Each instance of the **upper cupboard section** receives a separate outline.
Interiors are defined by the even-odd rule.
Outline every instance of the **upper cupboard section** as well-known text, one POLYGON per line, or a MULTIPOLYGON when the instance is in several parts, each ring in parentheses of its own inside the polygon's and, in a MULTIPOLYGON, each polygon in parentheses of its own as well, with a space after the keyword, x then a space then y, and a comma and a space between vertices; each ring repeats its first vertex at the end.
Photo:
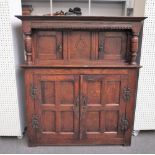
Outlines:
POLYGON ((124 62, 128 60, 128 56, 130 49, 129 45, 128 47, 128 43, 130 40, 130 35, 131 34, 126 31, 80 31, 76 30, 72 31, 63 31, 43 30, 34 30, 32 33, 32 43, 33 47, 32 51, 33 57, 33 63, 36 64, 62 64, 63 62, 63 65, 73 63, 71 64, 78 63, 83 64, 90 63, 88 64, 95 63, 103 63, 124 62))

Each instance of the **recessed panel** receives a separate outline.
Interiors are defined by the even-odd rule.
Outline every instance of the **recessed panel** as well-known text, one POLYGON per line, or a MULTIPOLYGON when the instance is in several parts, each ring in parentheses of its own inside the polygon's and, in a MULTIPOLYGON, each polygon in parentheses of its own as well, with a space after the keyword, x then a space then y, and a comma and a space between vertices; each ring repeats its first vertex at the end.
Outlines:
POLYGON ((73 132, 74 130, 74 113, 72 112, 61 112, 61 132, 73 132))
POLYGON ((119 61, 123 59, 125 59, 126 54, 127 50, 127 34, 123 32, 116 32, 110 31, 112 32, 100 32, 99 35, 99 49, 100 53, 99 54, 99 59, 112 60, 119 60, 119 61))
POLYGON ((87 85, 88 101, 88 104, 100 104, 101 98, 101 82, 96 81, 94 82, 88 82, 87 85))
POLYGON ((53 60, 62 59, 62 36, 61 32, 49 31, 40 31, 37 33, 36 46, 36 54, 38 61, 53 60))
POLYGON ((119 37, 107 37, 105 40, 105 53, 107 54, 111 54, 120 55, 121 53, 121 46, 122 42, 121 44, 121 38, 119 37))
POLYGON ((56 52, 56 37, 51 35, 49 36, 43 35, 45 36, 39 36, 38 41, 38 53, 41 54, 46 54, 44 53, 48 54, 51 54, 55 52, 56 52))
POLYGON ((108 132, 117 132, 118 124, 118 111, 107 111, 106 113, 105 120, 106 124, 105 122, 105 131, 108 132))
POLYGON ((66 82, 68 81, 63 81, 65 82, 60 82, 61 87, 60 90, 60 94, 59 99, 60 97, 60 103, 63 104, 73 104, 74 98, 74 82, 70 81, 66 82))
POLYGON ((55 104, 55 82, 49 81, 42 81, 41 84, 41 103, 44 104, 55 104))
POLYGON ((55 112, 51 111, 43 111, 42 114, 42 119, 41 117, 42 121, 42 125, 41 123, 42 129, 42 131, 45 132, 55 132, 56 130, 56 119, 55 112))
POLYGON ((75 59, 73 60, 77 59, 80 60, 78 59, 83 60, 83 59, 86 60, 84 59, 89 60, 91 57, 91 34, 90 32, 74 31, 75 32, 71 32, 70 35, 69 49, 70 49, 69 51, 70 59, 75 59))
POLYGON ((100 112, 88 112, 86 117, 87 121, 86 123, 87 125, 87 132, 99 132, 100 128, 100 123, 99 125, 100 119, 100 112))
POLYGON ((103 95, 104 93, 104 100, 105 104, 119 104, 120 92, 120 81, 106 81, 104 90, 103 95))

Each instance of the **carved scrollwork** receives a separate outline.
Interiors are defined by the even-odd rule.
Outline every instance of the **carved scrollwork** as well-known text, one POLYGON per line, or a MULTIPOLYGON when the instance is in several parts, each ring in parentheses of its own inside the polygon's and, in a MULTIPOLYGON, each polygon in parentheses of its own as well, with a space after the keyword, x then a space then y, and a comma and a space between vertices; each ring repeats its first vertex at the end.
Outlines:
POLYGON ((124 114, 123 114, 121 118, 120 125, 119 126, 119 130, 122 132, 124 132, 128 130, 129 126, 129 122, 127 118, 126 118, 124 114))

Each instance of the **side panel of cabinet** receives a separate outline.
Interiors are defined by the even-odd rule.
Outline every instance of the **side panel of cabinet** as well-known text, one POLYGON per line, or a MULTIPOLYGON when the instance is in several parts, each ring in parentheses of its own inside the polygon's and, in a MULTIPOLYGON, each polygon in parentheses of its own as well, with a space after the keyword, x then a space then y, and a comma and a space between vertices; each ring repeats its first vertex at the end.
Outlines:
POLYGON ((128 85, 130 89, 130 98, 127 103, 126 110, 126 116, 128 119, 129 127, 127 131, 125 133, 125 138, 124 145, 128 145, 127 146, 131 145, 131 141, 132 133, 134 125, 134 118, 135 114, 136 100, 137 91, 138 77, 139 69, 132 69, 134 70, 129 70, 129 76, 128 85))
POLYGON ((64 143, 65 140, 70 142, 70 143, 75 140, 77 140, 79 131, 79 102, 78 98, 79 90, 79 86, 78 84, 79 78, 78 76, 68 75, 44 75, 40 74, 42 75, 34 75, 34 82, 36 90, 35 105, 35 112, 37 113, 39 121, 39 127, 37 131, 37 143, 48 144, 64 143))
POLYGON ((36 143, 36 131, 37 130, 33 129, 32 124, 32 119, 35 114, 35 110, 34 101, 31 95, 31 93, 32 85, 31 85, 33 82, 33 75, 29 70, 25 70, 25 74, 24 72, 25 76, 25 98, 26 102, 25 100, 26 105, 25 103, 26 107, 25 105, 26 110, 25 111, 27 131, 28 141, 28 145, 30 146, 34 146, 36 143))
POLYGON ((124 138, 124 130, 121 130, 121 121, 122 119, 125 115, 126 104, 123 98, 123 89, 127 87, 128 83, 128 76, 124 75, 86 75, 81 77, 81 88, 82 86, 81 93, 82 102, 81 104, 80 115, 81 119, 80 126, 80 131, 81 139, 88 139, 93 141, 97 138, 99 139, 103 139, 107 136, 109 140, 115 137, 116 138, 124 138))
POLYGON ((62 37, 63 39, 62 32, 60 31, 45 31, 41 30, 43 31, 35 31, 34 34, 34 47, 35 55, 34 53, 35 62, 38 63, 50 62, 52 60, 59 60, 63 59, 63 44, 62 37))

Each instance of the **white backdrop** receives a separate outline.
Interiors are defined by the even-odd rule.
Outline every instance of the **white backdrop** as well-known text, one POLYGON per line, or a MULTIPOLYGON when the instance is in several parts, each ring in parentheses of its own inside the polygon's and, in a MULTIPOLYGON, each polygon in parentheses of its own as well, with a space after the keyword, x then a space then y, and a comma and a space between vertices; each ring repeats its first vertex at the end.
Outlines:
POLYGON ((20 43, 22 35, 21 34, 21 22, 13 16, 16 14, 21 14, 21 1, 19 0, 0 0, 0 136, 22 136, 22 134, 24 127, 24 119, 23 114, 24 106, 23 108, 24 102, 23 104, 24 99, 23 94, 24 94, 23 89, 23 82, 22 73, 19 67, 19 65, 23 60, 23 49, 22 42, 20 43))
POLYGON ((140 69, 139 82, 138 86, 137 103, 135 118, 135 122, 134 129, 137 130, 155 130, 155 0, 146 0, 145 12, 145 16, 149 18, 145 20, 143 35, 142 50, 141 61, 141 65, 144 67, 140 69))
MULTIPOLYGON (((21 0, 0 0, 0 136, 21 136, 24 128, 24 95, 23 74, 19 66, 19 65, 23 63, 24 54, 23 49, 21 29, 21 22, 13 16, 21 13, 21 0)), ((143 43, 142 46, 142 51, 141 64, 143 67, 140 71, 139 85, 138 88, 137 103, 135 119, 135 123, 134 130, 146 130, 155 129, 155 68, 154 70, 155 62, 155 0, 147 0, 146 3, 145 16, 149 17, 145 22, 143 43)))

